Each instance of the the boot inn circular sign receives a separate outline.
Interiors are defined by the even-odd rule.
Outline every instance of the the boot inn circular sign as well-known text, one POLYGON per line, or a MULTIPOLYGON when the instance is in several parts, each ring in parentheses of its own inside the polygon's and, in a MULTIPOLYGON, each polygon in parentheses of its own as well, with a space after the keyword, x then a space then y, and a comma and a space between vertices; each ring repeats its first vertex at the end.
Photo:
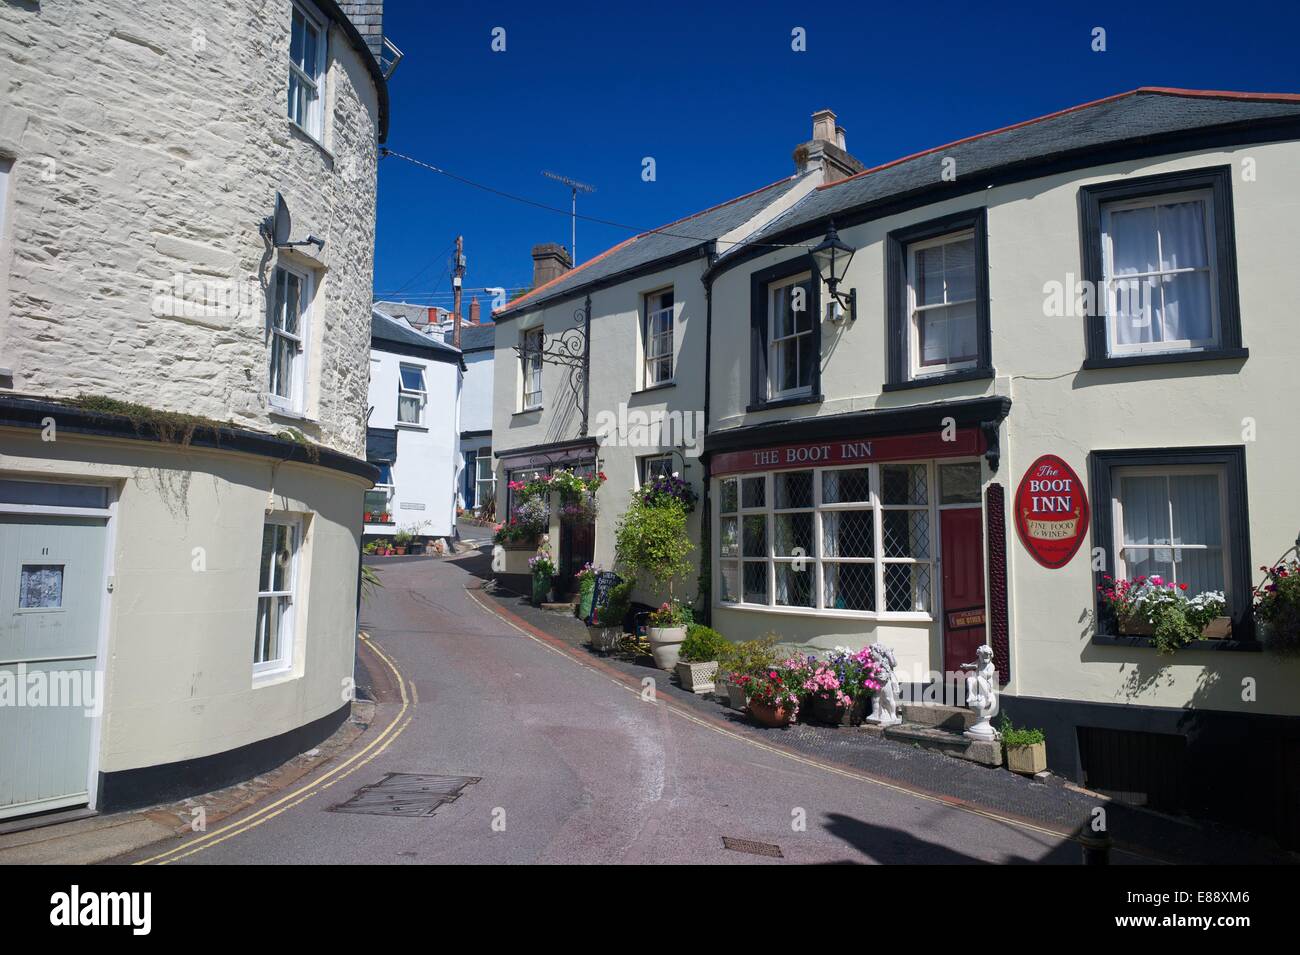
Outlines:
POLYGON ((1015 522, 1022 543, 1034 558, 1045 567, 1056 569, 1067 565, 1082 544, 1089 522, 1090 512, 1082 481, 1068 464, 1056 455, 1046 454, 1038 458, 1026 471, 1019 485, 1015 499, 1015 522))

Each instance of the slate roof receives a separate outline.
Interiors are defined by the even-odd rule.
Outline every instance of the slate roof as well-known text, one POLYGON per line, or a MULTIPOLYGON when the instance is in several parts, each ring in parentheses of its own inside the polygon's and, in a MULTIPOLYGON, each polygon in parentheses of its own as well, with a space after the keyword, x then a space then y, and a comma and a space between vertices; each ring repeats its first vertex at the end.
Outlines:
POLYGON ((376 308, 372 308, 371 329, 371 346, 377 349, 404 353, 411 349, 424 349, 429 356, 446 360, 457 360, 460 354, 459 350, 435 337, 423 335, 412 328, 404 321, 393 317, 376 308))
POLYGON ((800 178, 792 176, 742 196, 657 229, 641 233, 626 240, 550 282, 531 291, 493 313, 495 318, 511 315, 524 306, 535 306, 571 295, 588 284, 688 251, 721 236, 743 224, 793 188, 800 178))
MULTIPOLYGON (((495 326, 491 323, 473 325, 463 323, 461 329, 461 353, 468 353, 495 348, 495 326)), ((444 334, 444 341, 450 344, 454 331, 449 329, 444 334)))
POLYGON ((933 188, 935 202, 944 198, 944 188, 953 184, 941 180, 941 158, 952 157, 958 179, 1030 163, 1038 163, 1071 154, 1101 153, 1126 144, 1212 129, 1300 119, 1300 94, 1261 94, 1144 87, 943 145, 863 171, 855 176, 817 188, 751 238, 754 244, 847 210, 898 199, 933 188))

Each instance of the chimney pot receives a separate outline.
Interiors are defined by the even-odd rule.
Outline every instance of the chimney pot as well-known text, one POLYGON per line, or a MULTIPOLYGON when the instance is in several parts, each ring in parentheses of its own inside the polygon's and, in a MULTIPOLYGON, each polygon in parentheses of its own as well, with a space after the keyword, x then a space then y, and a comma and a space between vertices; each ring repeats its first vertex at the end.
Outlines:
POLYGON ((831 109, 823 109, 814 113, 812 117, 813 123, 812 139, 836 143, 835 124, 836 115, 831 109))
POLYGON ((571 268, 571 261, 568 251, 561 245, 554 243, 545 243, 533 246, 532 253, 534 264, 533 287, 537 288, 561 276, 571 268))

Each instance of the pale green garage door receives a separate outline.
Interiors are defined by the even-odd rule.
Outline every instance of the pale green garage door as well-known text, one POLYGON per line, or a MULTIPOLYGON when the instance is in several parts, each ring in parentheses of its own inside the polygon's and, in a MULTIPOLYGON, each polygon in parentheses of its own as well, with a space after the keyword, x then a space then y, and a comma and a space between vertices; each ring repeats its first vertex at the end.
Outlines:
POLYGON ((104 590, 106 520, 97 517, 2 513, 0 517, 0 703, 0 818, 87 803, 95 697, 103 683, 95 679, 101 601, 104 590))

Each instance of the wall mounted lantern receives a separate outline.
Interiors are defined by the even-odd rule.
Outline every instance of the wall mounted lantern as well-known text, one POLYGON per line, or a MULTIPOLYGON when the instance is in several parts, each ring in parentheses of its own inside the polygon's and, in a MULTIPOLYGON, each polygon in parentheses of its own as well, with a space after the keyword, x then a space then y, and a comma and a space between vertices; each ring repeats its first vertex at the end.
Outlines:
POLYGON ((824 240, 811 250, 810 254, 822 281, 829 293, 831 300, 832 320, 839 324, 846 318, 851 323, 856 320, 856 288, 841 292, 839 286, 846 276, 849 265, 856 250, 844 243, 839 237, 832 220, 824 240))

